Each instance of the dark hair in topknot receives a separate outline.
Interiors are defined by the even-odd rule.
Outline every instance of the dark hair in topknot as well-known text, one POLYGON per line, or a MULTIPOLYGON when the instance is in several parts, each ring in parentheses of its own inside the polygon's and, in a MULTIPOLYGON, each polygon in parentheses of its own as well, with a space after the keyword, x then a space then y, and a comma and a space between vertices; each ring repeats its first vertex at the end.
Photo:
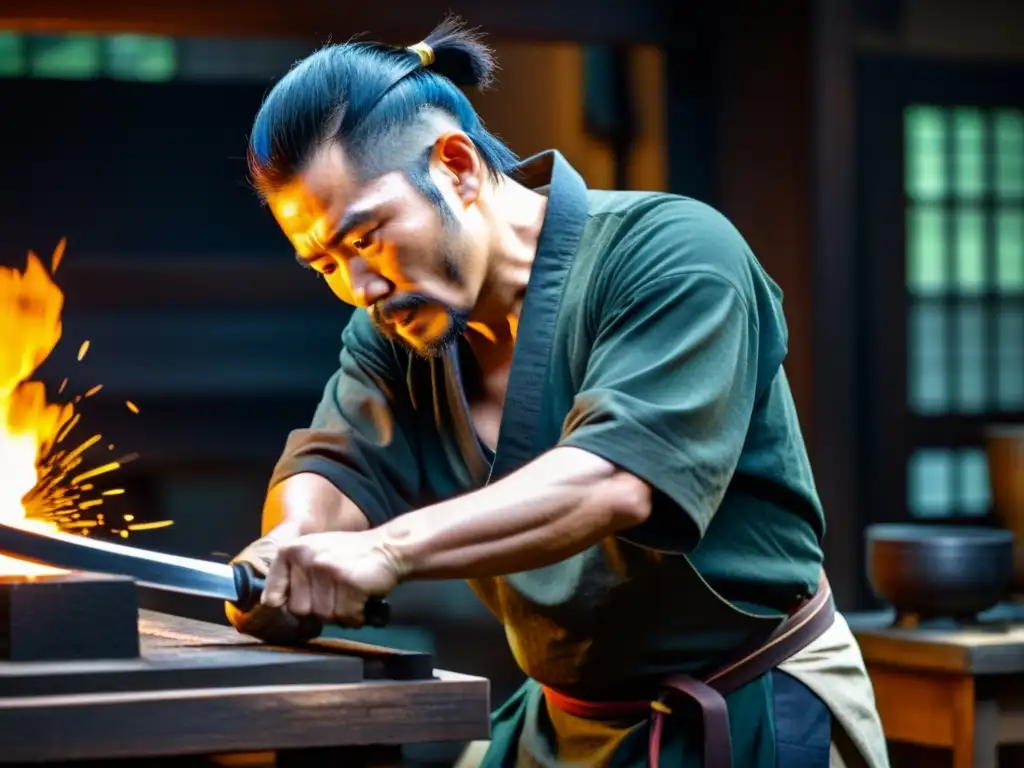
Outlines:
POLYGON ((477 29, 467 29, 457 17, 450 16, 441 23, 422 41, 430 46, 435 56, 435 61, 429 66, 430 70, 442 75, 461 88, 487 88, 492 84, 497 64, 490 48, 484 44, 477 29))
POLYGON ((325 143, 340 141, 366 177, 394 167, 403 168, 414 184, 444 212, 444 201, 430 180, 427 165, 434 136, 426 140, 418 129, 427 125, 429 111, 440 111, 451 117, 472 141, 493 178, 510 171, 519 160, 502 141, 486 130, 461 88, 484 88, 492 84, 496 63, 492 53, 475 30, 469 30, 456 17, 448 17, 422 41, 433 51, 434 62, 424 68, 417 51, 374 43, 354 42, 326 46, 300 61, 269 91, 254 121, 247 152, 251 179, 263 195, 285 184, 301 172, 325 143))

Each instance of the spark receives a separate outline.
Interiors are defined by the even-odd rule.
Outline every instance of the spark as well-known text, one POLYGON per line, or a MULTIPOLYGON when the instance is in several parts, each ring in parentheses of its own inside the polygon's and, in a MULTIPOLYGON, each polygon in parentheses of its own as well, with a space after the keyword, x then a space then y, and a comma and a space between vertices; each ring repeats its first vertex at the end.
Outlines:
POLYGON ((121 465, 118 461, 108 463, 87 471, 71 479, 71 486, 77 486, 81 481, 118 469, 121 465))
POLYGON ((82 343, 77 354, 77 360, 82 361, 89 349, 90 343, 89 339, 82 342, 82 343))
POLYGON ((138 406, 129 400, 130 401, 125 401, 125 404, 129 410, 133 413, 138 414, 139 410, 138 406))
POLYGON ((97 434, 89 438, 67 454, 67 455, 61 463, 62 467, 68 468, 87 450, 101 439, 101 435, 97 434))
POLYGON ((103 388, 103 384, 97 384, 88 390, 84 393, 83 398, 87 398, 92 396, 99 392, 103 388))
POLYGON ((66 246, 66 237, 63 237, 58 243, 51 257, 51 273, 55 274, 61 262, 65 252, 66 246))
POLYGON ((80 419, 80 414, 76 413, 70 421, 65 426, 58 435, 54 443, 61 443, 68 435, 77 424, 80 419))
POLYGON ((133 532, 138 531, 153 530, 167 527, 173 525, 173 520, 165 520, 146 523, 140 523, 128 525, 127 529, 133 532))

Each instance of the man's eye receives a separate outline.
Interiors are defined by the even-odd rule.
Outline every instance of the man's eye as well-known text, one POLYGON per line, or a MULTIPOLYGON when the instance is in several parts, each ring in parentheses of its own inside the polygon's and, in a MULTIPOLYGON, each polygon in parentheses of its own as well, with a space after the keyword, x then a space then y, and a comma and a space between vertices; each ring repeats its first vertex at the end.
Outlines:
POLYGON ((352 241, 352 247, 358 250, 363 250, 372 246, 376 229, 375 229, 367 233, 352 241))

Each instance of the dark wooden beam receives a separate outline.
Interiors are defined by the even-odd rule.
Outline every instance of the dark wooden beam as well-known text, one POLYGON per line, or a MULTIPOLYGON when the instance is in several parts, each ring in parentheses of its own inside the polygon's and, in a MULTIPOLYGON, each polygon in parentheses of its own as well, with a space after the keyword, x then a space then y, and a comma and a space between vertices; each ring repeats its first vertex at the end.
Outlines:
POLYGON ((669 191, 695 198, 716 207, 720 204, 716 162, 719 138, 715 116, 718 83, 714 47, 718 37, 710 33, 700 36, 700 44, 688 46, 667 45, 664 50, 666 132, 669 191))
POLYGON ((1024 424, 1024 411, 1019 410, 1011 411, 1007 410, 995 414, 988 412, 969 414, 956 413, 931 416, 912 415, 906 420, 907 444, 917 449, 923 448, 984 447, 988 432, 994 427, 1018 427, 1024 424))
POLYGON ((825 543, 826 565, 839 606, 847 611, 856 608, 862 599, 863 528, 861 479, 858 468, 857 292, 858 278, 855 245, 855 149, 854 14, 851 0, 825 0, 814 4, 813 119, 813 227, 812 422, 811 445, 813 466, 828 525, 825 543))
POLYGON ((479 0, 462 0, 453 3, 393 0, 384 7, 366 3, 342 3, 326 0, 158 0, 142 3, 125 0, 33 0, 32 4, 17 0, 1 0, 0 5, 0 28, 43 31, 132 32, 170 35, 287 37, 338 40, 367 31, 371 39, 411 43, 422 37, 450 10, 499 39, 601 43, 653 43, 678 40, 680 32, 664 22, 664 4, 653 0, 634 0, 628 3, 617 0, 520 0, 514 3, 479 0))
POLYGON ((812 300, 809 274, 812 260, 808 222, 810 217, 811 173, 807 146, 812 142, 810 73, 813 42, 811 31, 813 4, 810 0, 778 0, 768 5, 757 0, 718 0, 714 25, 716 88, 713 104, 716 126, 717 205, 737 226, 764 267, 784 292, 783 308, 788 326, 788 352, 784 366, 804 431, 813 430, 810 404, 812 300))

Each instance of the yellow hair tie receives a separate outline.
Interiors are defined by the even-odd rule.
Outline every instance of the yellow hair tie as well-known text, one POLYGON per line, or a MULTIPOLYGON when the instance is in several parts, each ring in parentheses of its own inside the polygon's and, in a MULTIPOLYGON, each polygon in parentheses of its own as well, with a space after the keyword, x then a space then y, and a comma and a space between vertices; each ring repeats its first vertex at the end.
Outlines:
POLYGON ((665 715, 672 715, 673 713, 672 709, 660 701, 655 700, 650 702, 650 706, 653 711, 658 712, 665 715))
POLYGON ((415 53, 420 57, 421 67, 426 68, 433 64, 435 60, 435 55, 431 46, 424 42, 420 42, 408 47, 407 50, 415 53))

